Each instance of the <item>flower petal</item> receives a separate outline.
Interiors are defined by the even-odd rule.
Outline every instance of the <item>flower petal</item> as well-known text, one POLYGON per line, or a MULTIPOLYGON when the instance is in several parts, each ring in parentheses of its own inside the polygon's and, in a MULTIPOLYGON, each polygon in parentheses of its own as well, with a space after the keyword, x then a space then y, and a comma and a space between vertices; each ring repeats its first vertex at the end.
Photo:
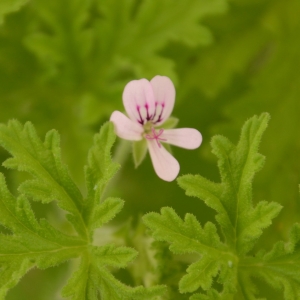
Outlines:
POLYGON ((178 161, 162 146, 159 147, 157 142, 154 140, 147 140, 148 146, 149 151, 154 169, 157 175, 162 179, 166 181, 173 181, 177 176, 179 172, 180 168, 178 161))
POLYGON ((134 122, 127 117, 127 116, 122 113, 118 111, 114 111, 111 116, 110 119, 114 124, 116 134, 120 137, 127 140, 132 140, 137 141, 142 139, 142 134, 144 130, 142 126, 139 124, 134 122))
POLYGON ((150 120, 154 113, 155 109, 155 103, 153 91, 152 87, 149 81, 145 79, 138 80, 134 80, 129 82, 125 87, 123 93, 123 103, 126 111, 128 115, 132 121, 137 122, 143 125, 149 120, 150 120))
POLYGON ((156 114, 154 120, 153 118, 153 123, 160 124, 167 120, 168 118, 171 114, 174 106, 175 98, 175 88, 172 82, 168 77, 164 76, 160 76, 158 75, 153 78, 150 82, 153 89, 155 99, 156 107, 156 114))
POLYGON ((160 137, 166 140, 165 143, 171 144, 182 148, 189 149, 195 149, 199 147, 201 145, 202 141, 202 137, 201 133, 197 130, 192 128, 180 128, 178 129, 174 129, 164 130, 160 137))

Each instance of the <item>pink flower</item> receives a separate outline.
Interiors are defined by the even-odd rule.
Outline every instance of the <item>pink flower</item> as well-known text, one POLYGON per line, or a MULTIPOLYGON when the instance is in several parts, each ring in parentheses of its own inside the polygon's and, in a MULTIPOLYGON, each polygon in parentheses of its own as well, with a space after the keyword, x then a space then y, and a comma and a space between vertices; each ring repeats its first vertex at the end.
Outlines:
POLYGON ((128 116, 118 111, 113 112, 109 120, 115 124, 115 131, 118 136, 124 139, 134 141, 146 140, 153 166, 157 175, 162 179, 166 181, 172 181, 177 177, 180 167, 178 162, 164 147, 161 143, 166 143, 188 149, 195 149, 199 147, 202 141, 202 137, 199 131, 191 128, 171 129, 163 129, 163 124, 170 116, 174 106, 175 98, 175 89, 173 83, 168 77, 162 76, 155 76, 150 82, 146 79, 134 80, 128 83, 125 87, 123 94, 123 103, 128 116))

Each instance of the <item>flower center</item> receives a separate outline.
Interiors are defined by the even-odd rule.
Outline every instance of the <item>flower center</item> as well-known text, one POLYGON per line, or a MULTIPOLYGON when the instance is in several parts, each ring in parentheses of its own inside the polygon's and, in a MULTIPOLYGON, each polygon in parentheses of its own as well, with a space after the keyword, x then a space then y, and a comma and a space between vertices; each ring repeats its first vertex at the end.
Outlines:
MULTIPOLYGON (((157 133, 154 128, 155 127, 151 127, 151 133, 149 133, 145 134, 145 138, 149 140, 156 140, 158 147, 161 147, 161 145, 160 141, 167 141, 167 140, 160 137, 162 134, 164 130, 163 129, 159 129, 159 130, 157 133)), ((147 133, 146 129, 145 127, 145 130, 147 133)))
POLYGON ((162 115, 163 115, 165 104, 164 102, 160 103, 159 102, 155 102, 155 109, 153 113, 151 115, 149 111, 150 110, 149 107, 148 103, 144 103, 146 104, 141 106, 137 104, 136 109, 138 114, 137 123, 138 121, 141 125, 145 125, 148 122, 150 122, 154 124, 156 124, 162 121, 163 121, 162 115))

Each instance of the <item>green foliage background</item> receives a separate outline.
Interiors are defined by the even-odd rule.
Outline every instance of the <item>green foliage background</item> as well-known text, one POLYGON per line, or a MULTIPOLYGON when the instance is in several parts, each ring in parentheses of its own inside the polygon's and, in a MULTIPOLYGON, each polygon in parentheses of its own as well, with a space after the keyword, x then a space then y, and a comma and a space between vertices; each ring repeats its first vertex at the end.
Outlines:
MULTIPOLYGON (((234 142, 238 140, 240 129, 245 120, 254 115, 267 111, 271 114, 271 121, 262 142, 260 152, 267 157, 265 166, 255 179, 253 189, 254 201, 263 200, 278 202, 284 207, 269 229, 265 231, 256 247, 270 250, 273 243, 280 239, 287 240, 289 226, 300 219, 299 194, 300 172, 299 148, 300 108, 300 17, 300 0, 188 0, 184 1, 166 0, 30 0, 0 0, 0 123, 6 123, 9 119, 16 118, 22 122, 31 120, 41 136, 54 127, 61 133, 62 139, 63 160, 68 163, 78 185, 83 187, 82 171, 93 136, 114 110, 122 110, 121 94, 125 84, 130 80, 144 77, 150 79, 157 74, 169 76, 175 82, 177 93, 176 103, 173 115, 180 119, 178 127, 195 127, 203 134, 203 144, 199 149, 189 152, 174 147, 172 151, 181 164, 181 174, 200 174, 218 182, 219 178, 215 157, 211 153, 210 140, 213 134, 223 134, 234 142)), ((120 155, 116 144, 116 158, 121 162, 122 168, 109 194, 125 199, 124 209, 115 222, 122 222, 132 215, 138 220, 139 215, 151 211, 157 211, 164 206, 172 206, 181 217, 188 212, 193 212, 203 225, 208 220, 212 221, 215 213, 199 200, 187 197, 175 182, 169 183, 161 181, 154 173, 149 157, 139 168, 135 170, 131 156, 120 155)), ((70 268, 68 263, 45 271, 34 270, 27 274, 19 285, 9 293, 8 299, 61 299, 56 290, 65 283, 70 268)), ((58 208, 53 205, 36 204, 34 208, 38 217, 54 218, 58 208)), ((12 190, 26 176, 3 168, 9 186, 12 190)), ((263 295, 269 299, 280 299, 284 297, 262 286, 263 295)), ((0 153, 1 163, 9 155, 1 148, 0 153)))

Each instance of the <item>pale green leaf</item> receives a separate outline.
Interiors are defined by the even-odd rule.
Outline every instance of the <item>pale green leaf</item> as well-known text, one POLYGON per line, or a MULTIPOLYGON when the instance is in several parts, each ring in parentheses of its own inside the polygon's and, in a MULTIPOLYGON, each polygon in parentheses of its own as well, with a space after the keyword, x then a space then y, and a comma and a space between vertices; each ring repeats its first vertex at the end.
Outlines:
POLYGON ((99 277, 100 281, 99 283, 100 291, 101 298, 106 299, 116 300, 135 299, 139 300, 156 299, 160 296, 166 292, 166 287, 162 286, 157 286, 151 287, 147 289, 141 286, 136 287, 132 288, 123 284, 119 281, 113 277, 113 275, 103 268, 98 268, 96 272, 95 276, 99 277))
POLYGON ((65 235, 55 229, 45 220, 37 221, 34 215, 29 203, 26 198, 20 197, 17 199, 9 192, 6 186, 2 173, 0 176, 0 223, 12 232, 11 236, 0 234, 0 268, 1 272, 0 285, 0 299, 4 299, 8 289, 12 288, 21 278, 28 271, 33 267, 46 268, 53 266, 73 257, 79 256, 84 246, 84 241, 78 238, 65 235))
POLYGON ((157 127, 157 128, 172 129, 176 127, 179 121, 179 119, 174 117, 169 117, 162 125, 157 127))
POLYGON ((208 295, 203 294, 199 294, 199 293, 193 295, 188 299, 191 300, 226 300, 233 299, 229 297, 231 296, 222 295, 218 293, 215 289, 210 289, 207 294, 208 295))
POLYGON ((62 297, 68 297, 73 300, 80 300, 85 299, 94 300, 98 300, 98 292, 96 283, 92 279, 93 274, 93 270, 89 260, 88 254, 82 254, 80 265, 77 270, 73 273, 72 277, 68 281, 68 282, 64 287, 62 291, 62 297))
POLYGON ((111 199, 106 203, 99 206, 101 197, 109 181, 116 173, 120 166, 116 163, 112 161, 111 154, 111 148, 115 141, 116 137, 113 124, 110 122, 102 126, 100 133, 94 136, 94 144, 88 154, 88 161, 85 170, 86 184, 88 193, 85 207, 84 216, 88 224, 90 222, 95 223, 108 222, 104 220, 101 221, 101 214, 104 214, 105 219, 105 209, 116 208, 115 214, 121 209, 121 201, 116 199, 111 199), (98 222, 97 220, 97 214, 100 214, 98 222))
MULTIPOLYGON (((43 143, 38 136, 32 124, 28 122, 23 126, 17 120, 11 120, 8 125, 0 124, 0 145, 10 152, 13 157, 7 160, 2 164, 6 167, 28 172, 35 178, 21 185, 20 191, 36 200, 44 202, 48 202, 56 200, 61 208, 71 213, 76 218, 77 222, 73 224, 77 231, 84 228, 82 217, 80 211, 83 206, 83 199, 81 193, 72 179, 67 168, 63 163, 61 159, 60 146, 60 139, 58 133, 53 130, 48 132, 43 143), (77 227, 78 223, 82 225, 77 227)), ((85 235, 84 231, 79 234, 85 235)))
POLYGON ((178 179, 179 185, 186 190, 188 195, 195 196, 204 200, 206 204, 218 212, 216 218, 221 226, 224 235, 228 244, 239 253, 245 254, 252 249, 256 241, 262 233, 262 229, 267 227, 271 224, 271 220, 276 217, 281 209, 281 205, 274 203, 261 202, 255 207, 253 207, 252 200, 252 183, 254 174, 262 168, 264 161, 264 157, 258 153, 258 147, 263 133, 267 126, 269 115, 265 113, 258 117, 254 117, 248 120, 243 127, 240 139, 237 146, 234 146, 227 138, 220 136, 213 137, 212 142, 213 152, 219 159, 218 163, 222 182, 217 184, 210 181, 198 175, 186 175, 178 179))
POLYGON ((140 141, 134 141, 132 144, 133 156, 134 164, 136 168, 140 165, 145 158, 148 150, 147 140, 143 139, 140 141))
POLYGON ((32 6, 33 13, 40 22, 47 25, 52 30, 53 34, 49 34, 42 31, 37 30, 26 37, 25 42, 26 46, 32 51, 49 70, 49 75, 60 75, 67 85, 76 83, 80 80, 83 80, 85 69, 83 62, 91 49, 92 35, 89 28, 84 28, 84 24, 88 19, 89 15, 88 11, 92 2, 88 0, 65 0, 63 5, 58 1, 50 1, 36 0, 32 6), (61 74, 58 70, 59 65, 63 67, 61 74))
MULTIPOLYGON (((270 252, 266 253, 261 252, 255 258, 245 258, 240 264, 240 279, 244 285, 251 283, 252 279, 258 277, 270 285, 275 289, 284 291, 284 299, 289 300, 294 300, 299 299, 300 295, 300 250, 299 246, 300 238, 300 225, 295 223, 290 232, 289 241, 285 243, 282 241, 276 243, 270 252)), ((258 292, 255 288, 248 293, 254 300, 254 295, 258 292)))
POLYGON ((154 299, 164 293, 166 288, 163 286, 158 286, 147 289, 141 286, 137 287, 131 287, 123 284, 114 277, 105 267, 105 265, 117 267, 123 267, 136 256, 136 251, 127 247, 118 247, 111 245, 107 245, 102 247, 93 247, 90 258, 87 253, 83 255, 79 268, 69 280, 62 293, 63 297, 71 297, 72 300, 90 299, 94 300, 98 299, 98 294, 100 294, 102 299, 154 299))
POLYGON ((165 292, 165 286, 143 287, 130 287, 123 284, 114 277, 106 267, 123 268, 136 257, 137 253, 134 249, 127 247, 117 247, 110 244, 97 247, 92 245, 93 230, 110 221, 122 209, 124 202, 116 198, 108 198, 100 203, 100 197, 108 181, 113 177, 119 166, 111 160, 110 152, 115 140, 115 136, 112 123, 106 123, 95 137, 94 144, 89 153, 86 171, 88 197, 85 201, 70 176, 66 166, 62 163, 59 144, 59 137, 56 131, 51 131, 47 133, 44 144, 38 137, 33 125, 27 122, 24 127, 16 121, 11 121, 8 126, 0 125, 0 143, 14 156, 6 161, 5 166, 30 173, 34 178, 23 182, 19 188, 20 196, 16 199, 7 189, 3 174, 0 175, 0 223, 10 234, 5 235, 0 232, 0 300, 4 299, 9 289, 13 288, 28 271, 33 268, 44 269, 55 266, 73 258, 80 258, 81 262, 78 268, 71 277, 63 290, 63 296, 78 300, 97 300, 99 295, 104 299, 151 299, 160 295, 165 292), (30 198, 45 203, 56 200, 61 208, 71 213, 66 216, 81 236, 75 236, 64 234, 50 225, 45 219, 37 220, 27 198, 30 198))
POLYGON ((111 266, 120 268, 124 268, 131 261, 137 256, 137 252, 133 249, 128 247, 117 247, 113 245, 104 245, 106 246, 97 247, 93 247, 93 249, 92 250, 98 265, 111 266))
POLYGON ((198 261, 190 265, 187 270, 187 274, 180 279, 179 288, 182 293, 191 292, 196 291, 200 286, 203 290, 207 290, 211 288, 212 278, 216 276, 219 270, 219 262, 211 259, 207 255, 198 261))
POLYGON ((102 47, 101 52, 104 57, 113 57, 114 52, 123 58, 129 58, 133 64, 137 64, 137 68, 142 68, 144 76, 152 77, 159 73, 163 73, 172 77, 175 75, 171 65, 162 61, 162 58, 153 55, 170 41, 180 41, 188 45, 193 46, 201 44, 208 44, 212 40, 210 32, 199 23, 204 16, 224 12, 226 8, 226 2, 221 0, 207 1, 190 0, 183 2, 175 2, 171 0, 167 0, 163 2, 150 0, 141 1, 137 7, 135 1, 130 1, 122 0, 120 1, 113 1, 101 2, 99 7, 105 18, 99 22, 102 29, 99 33, 99 39, 108 41, 104 47, 102 47), (115 9, 116 4, 120 8, 117 13, 115 9), (133 45, 140 45, 134 48, 133 45), (136 12, 132 16, 132 11, 136 12), (155 63, 155 68, 151 67, 155 63))
MULTIPOLYGON (((276 241, 278 236, 286 235, 289 227, 300 220, 300 213, 298 197, 298 192, 295 187, 300 181, 300 167, 299 152, 300 140, 296 138, 299 132, 300 124, 299 114, 300 76, 297 67, 300 63, 300 41, 297 37, 300 29, 298 13, 300 9, 300 2, 296 0, 289 0, 285 2, 277 1, 242 1, 234 1, 236 8, 228 17, 232 18, 233 31, 230 23, 224 29, 227 33, 222 35, 222 39, 227 45, 216 44, 214 52, 219 51, 219 61, 214 65, 217 69, 215 75, 219 74, 221 66, 222 54, 226 50, 229 56, 236 51, 230 47, 238 42, 243 50, 236 53, 231 65, 227 62, 226 72, 231 72, 237 80, 233 80, 227 77, 227 87, 220 91, 216 101, 224 99, 219 126, 213 125, 213 131, 233 136, 237 133, 239 124, 254 114, 267 111, 271 114, 272 119, 261 145, 260 152, 267 154, 267 163, 256 179, 256 195, 258 199, 269 199, 279 203, 285 207, 275 221, 274 230, 268 230, 268 237, 260 241, 260 246, 267 247, 276 241), (237 73, 230 67, 235 65, 244 70, 237 73), (235 19, 240 14, 241 27, 237 26, 235 19), (246 64, 241 62, 240 57, 248 55, 246 64), (247 54, 255 48, 258 49, 252 55, 247 54), (237 40, 235 34, 241 36, 237 40)), ((211 82, 216 82, 224 79, 211 75, 211 82)), ((223 24, 220 20, 216 20, 219 27, 223 29, 223 24)), ((202 54, 203 62, 209 60, 203 52, 202 54)), ((209 82, 204 82, 200 80, 201 84, 210 86, 209 82)), ((207 71, 211 64, 207 63, 207 71)))
MULTIPOLYGON (((165 241, 170 243, 170 250, 176 254, 199 253, 201 258, 190 264, 187 270, 187 274, 182 277, 179 283, 179 289, 181 293, 194 292, 200 288, 208 292, 204 294, 195 293, 190 299, 234 299, 256 299, 253 295, 258 293, 250 278, 250 273, 247 268, 260 277, 267 276, 274 287, 279 283, 285 287, 285 299, 297 299, 298 282, 296 274, 289 273, 290 280, 276 279, 278 276, 262 269, 256 270, 263 264, 260 259, 245 256, 253 247, 265 228, 271 225, 272 219, 276 217, 282 208, 278 203, 261 201, 254 207, 252 200, 252 183, 254 175, 262 168, 265 159, 258 151, 260 141, 269 119, 269 115, 265 113, 259 117, 255 116, 247 121, 243 127, 240 139, 236 147, 227 138, 220 136, 213 137, 212 142, 213 152, 218 158, 218 162, 221 178, 221 183, 215 183, 208 180, 199 175, 185 175, 178 179, 179 185, 186 190, 186 194, 202 199, 206 204, 217 212, 216 218, 221 228, 224 238, 224 244, 219 238, 216 227, 208 221, 203 229, 193 215, 187 213, 183 221, 171 208, 161 208, 161 214, 149 213, 143 218, 146 225, 151 229, 153 237, 158 241, 165 241), (214 277, 224 286, 221 293, 211 289, 214 277), (293 297, 289 298, 293 290, 293 297)), ((297 225, 292 232, 292 242, 286 246, 279 242, 270 253, 261 257, 265 260, 286 248, 291 256, 299 257, 295 247, 300 236, 297 225)), ((278 268, 283 270, 293 268, 285 261, 278 268)))
POLYGON ((22 6, 26 4, 29 0, 1 0, 0 3, 0 25, 2 24, 4 20, 4 16, 7 14, 18 11, 22 6))
MULTIPOLYGON (((229 260, 234 266, 230 272, 230 277, 235 278, 234 271, 237 265, 236 258, 226 247, 220 240, 215 227, 212 223, 208 222, 203 228, 192 214, 187 214, 183 220, 170 208, 161 208, 161 214, 155 213, 148 213, 143 218, 144 223, 151 229, 153 237, 159 241, 166 241, 170 243, 170 250, 176 254, 193 253, 199 254, 201 258, 187 269, 188 274, 181 279, 179 285, 181 293, 196 291, 200 286, 205 289, 209 289, 212 280, 223 267, 228 268, 227 264, 229 260)), ((232 289, 232 282, 227 283, 229 289, 232 289)))
POLYGON ((92 212, 90 224, 90 228, 93 229, 97 228, 102 227, 102 225, 108 222, 112 219, 120 212, 124 205, 124 201, 120 199, 116 198, 107 198, 106 200, 99 204, 95 205, 95 206, 92 212))
POLYGON ((261 235, 264 229, 271 225, 272 221, 271 220, 277 216, 283 207, 277 203, 273 202, 269 203, 265 201, 260 201, 254 209, 241 213, 240 230, 239 236, 237 237, 239 245, 238 246, 239 249, 243 249, 242 252, 246 253, 253 248, 254 243, 261 235))
POLYGON ((193 214, 186 214, 184 221, 177 215, 173 209, 165 207, 161 209, 161 214, 155 213, 148 213, 143 218, 144 223, 153 231, 153 235, 157 240, 170 242, 172 251, 176 253, 191 253, 195 252, 204 253, 212 253, 214 250, 216 255, 218 252, 217 248, 224 250, 227 248, 221 243, 215 227, 212 223, 207 223, 203 229, 193 214))

